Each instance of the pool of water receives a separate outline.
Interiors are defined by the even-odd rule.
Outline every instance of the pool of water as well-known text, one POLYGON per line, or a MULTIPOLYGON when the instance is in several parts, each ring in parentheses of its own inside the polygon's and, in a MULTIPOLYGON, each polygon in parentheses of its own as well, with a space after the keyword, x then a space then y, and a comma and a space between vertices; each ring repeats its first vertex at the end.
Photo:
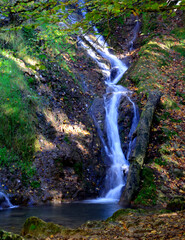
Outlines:
POLYGON ((78 227, 89 220, 104 220, 111 216, 114 212, 121 208, 117 203, 62 203, 61 205, 53 206, 38 206, 20 207, 11 209, 1 210, 0 213, 0 229, 16 233, 20 233, 22 227, 26 219, 31 216, 35 216, 40 218, 48 222, 53 222, 64 226, 73 228, 78 227))

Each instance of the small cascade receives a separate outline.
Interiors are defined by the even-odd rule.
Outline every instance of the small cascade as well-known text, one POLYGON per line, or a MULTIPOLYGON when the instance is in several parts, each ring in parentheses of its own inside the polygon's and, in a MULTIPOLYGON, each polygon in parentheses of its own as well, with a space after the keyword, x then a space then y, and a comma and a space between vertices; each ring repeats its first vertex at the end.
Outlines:
POLYGON ((10 200, 9 199, 4 193, 0 192, 0 210, 10 208, 14 208, 15 206, 11 204, 10 200))

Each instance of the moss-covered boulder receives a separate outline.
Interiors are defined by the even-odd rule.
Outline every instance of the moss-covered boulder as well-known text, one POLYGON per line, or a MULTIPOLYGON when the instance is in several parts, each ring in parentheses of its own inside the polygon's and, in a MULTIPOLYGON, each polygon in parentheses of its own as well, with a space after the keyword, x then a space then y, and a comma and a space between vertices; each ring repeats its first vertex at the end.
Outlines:
POLYGON ((63 227, 53 223, 47 223, 40 219, 36 217, 29 217, 24 224, 23 228, 21 232, 21 235, 24 236, 31 238, 31 237, 44 238, 49 236, 54 235, 61 232, 64 228, 63 227))

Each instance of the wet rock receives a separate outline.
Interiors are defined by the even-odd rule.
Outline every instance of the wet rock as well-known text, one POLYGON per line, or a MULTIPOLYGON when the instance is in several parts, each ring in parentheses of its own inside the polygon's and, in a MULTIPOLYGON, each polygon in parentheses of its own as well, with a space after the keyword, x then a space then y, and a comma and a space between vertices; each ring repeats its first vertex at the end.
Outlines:
POLYGON ((114 68, 111 69, 111 79, 115 79, 116 75, 117 77, 118 71, 119 69, 114 67, 114 68))

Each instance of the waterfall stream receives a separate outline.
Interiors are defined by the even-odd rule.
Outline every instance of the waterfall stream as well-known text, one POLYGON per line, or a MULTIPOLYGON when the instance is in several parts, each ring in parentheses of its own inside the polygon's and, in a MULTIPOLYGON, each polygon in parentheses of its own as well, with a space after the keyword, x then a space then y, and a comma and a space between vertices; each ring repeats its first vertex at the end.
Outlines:
POLYGON ((0 210, 9 208, 13 208, 17 206, 12 205, 9 199, 4 193, 0 192, 0 210))
MULTIPOLYGON (((132 140, 132 136, 137 126, 139 119, 139 117, 135 103, 131 99, 131 91, 126 88, 117 84, 124 74, 128 67, 124 64, 122 60, 118 59, 114 54, 110 53, 109 48, 103 37, 99 34, 97 29, 94 26, 94 30, 97 34, 95 36, 85 35, 83 36, 86 41, 81 40, 80 42, 83 47, 87 50, 87 52, 94 60, 98 65, 102 71, 103 75, 105 76, 106 92, 104 95, 104 105, 106 114, 105 121, 106 127, 107 141, 102 137, 101 130, 96 121, 95 124, 98 129, 99 135, 104 148, 107 155, 110 161, 110 167, 107 169, 105 181, 105 187, 102 196, 99 198, 94 200, 90 200, 90 202, 112 202, 119 201, 121 194, 122 190, 126 183, 126 177, 129 167, 129 157, 135 140, 132 140), (128 136, 129 142, 126 157, 122 150, 118 126, 118 111, 121 100, 123 96, 132 104, 133 108, 134 115, 133 117, 129 135, 128 136), (105 61, 102 61, 102 58, 106 60, 110 64, 106 64, 105 61), (89 45, 94 47, 92 49, 89 45)), ((133 44, 135 40, 139 25, 138 21, 136 21, 133 38, 130 42, 130 48, 133 48, 133 44)), ((83 18, 85 15, 84 8, 83 10, 83 18)))

